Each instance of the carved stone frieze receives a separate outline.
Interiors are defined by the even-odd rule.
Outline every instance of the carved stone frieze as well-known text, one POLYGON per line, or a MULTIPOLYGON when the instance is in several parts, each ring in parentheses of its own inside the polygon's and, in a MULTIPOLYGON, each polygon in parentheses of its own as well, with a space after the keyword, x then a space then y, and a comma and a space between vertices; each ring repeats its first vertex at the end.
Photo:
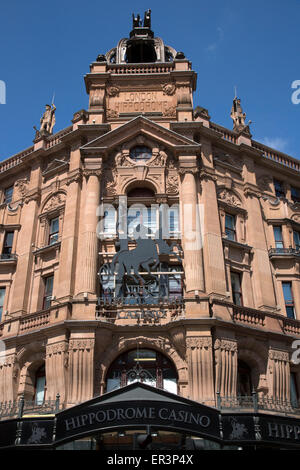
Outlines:
POLYGON ((111 119, 118 118, 119 115, 117 111, 110 108, 107 108, 106 111, 106 115, 108 119, 111 119))
POLYGON ((172 173, 168 172, 167 176, 166 185, 166 192, 169 194, 178 194, 179 190, 179 182, 177 173, 172 173))
POLYGON ((111 86, 107 88, 107 94, 112 97, 119 96, 120 89, 118 89, 120 88, 115 86, 111 86))
POLYGON ((95 176, 99 178, 101 178, 102 174, 102 169, 91 169, 85 168, 82 173, 84 177, 88 179, 91 176, 95 176))
POLYGON ((135 163, 131 160, 130 160, 126 154, 119 152, 118 152, 115 157, 115 163, 117 167, 134 167, 135 165, 135 163))
POLYGON ((158 167, 163 167, 167 164, 166 163, 168 156, 164 151, 159 151, 156 155, 154 159, 150 162, 149 161, 149 166, 158 167))
POLYGON ((290 361, 289 360, 289 353, 286 351, 274 350, 270 350, 269 353, 269 358, 274 360, 278 360, 286 362, 290 361))
POLYGON ((240 207, 241 206, 241 202, 237 196, 231 191, 224 188, 223 188, 219 190, 217 195, 218 199, 224 202, 229 205, 236 207, 240 207))
POLYGON ((43 212, 47 212, 56 209, 64 204, 65 204, 66 196, 64 193, 60 192, 55 194, 48 200, 43 209, 43 212))
POLYGON ((269 175, 263 175, 259 177, 257 181, 257 184, 260 190, 265 191, 272 191, 271 186, 273 180, 271 176, 269 175))
POLYGON ((166 117, 176 117, 176 106, 170 106, 166 108, 163 111, 163 116, 166 117))
POLYGON ((16 199, 24 199, 27 193, 28 187, 29 182, 27 178, 23 178, 16 181, 14 186, 17 190, 17 195, 16 199))
POLYGON ((80 183, 82 180, 82 175, 81 171, 76 171, 76 173, 72 174, 71 173, 68 177, 67 183, 66 181, 67 186, 68 186, 74 182, 76 183, 80 183))
POLYGON ((163 88, 163 93, 170 96, 175 94, 176 88, 175 84, 171 83, 169 83, 164 85, 163 84, 162 90, 163 88))
POLYGON ((67 342, 65 341, 57 343, 53 344, 50 344, 46 346, 46 357, 48 357, 54 354, 64 353, 67 351, 68 347, 67 342))
POLYGON ((80 350, 89 350, 93 349, 95 344, 95 340, 93 339, 71 339, 69 342, 69 351, 80 350))
POLYGON ((213 338, 204 336, 202 337, 191 337, 187 338, 186 343, 188 348, 198 348, 211 349, 212 347, 212 339, 213 338))
POLYGON ((234 352, 236 352, 238 348, 237 347, 237 342, 233 340, 225 339, 216 339, 216 340, 214 344, 214 349, 217 350, 224 350, 234 352))

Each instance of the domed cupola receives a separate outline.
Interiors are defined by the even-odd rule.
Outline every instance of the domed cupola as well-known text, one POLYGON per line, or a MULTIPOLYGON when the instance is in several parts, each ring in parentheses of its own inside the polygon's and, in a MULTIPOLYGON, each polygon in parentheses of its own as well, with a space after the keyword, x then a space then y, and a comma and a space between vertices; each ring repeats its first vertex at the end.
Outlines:
POLYGON ((144 20, 142 21, 139 14, 136 17, 133 13, 133 28, 128 38, 124 38, 120 40, 116 48, 111 49, 105 56, 108 63, 116 64, 135 63, 161 63, 172 62, 176 56, 176 52, 171 46, 166 46, 161 38, 155 37, 153 32, 151 29, 151 10, 147 10, 144 15, 144 20))

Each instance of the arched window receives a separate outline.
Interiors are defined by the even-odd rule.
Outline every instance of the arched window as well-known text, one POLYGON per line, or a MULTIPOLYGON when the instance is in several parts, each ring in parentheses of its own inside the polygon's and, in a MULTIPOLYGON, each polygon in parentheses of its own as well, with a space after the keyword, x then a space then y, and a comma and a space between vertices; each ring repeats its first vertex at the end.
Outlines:
POLYGON ((45 365, 42 365, 37 371, 35 375, 35 386, 34 401, 36 405, 41 405, 44 403, 45 395, 46 380, 45 369, 45 365))
POLYGON ((145 146, 134 146, 130 151, 130 158, 135 161, 140 162, 150 160, 152 157, 152 150, 149 148, 145 146))
POLYGON ((170 360, 160 353, 154 350, 146 349, 134 349, 126 352, 119 356, 111 365, 107 374, 106 391, 108 392, 130 384, 136 382, 141 382, 154 387, 164 389, 177 395, 177 372, 170 360))
POLYGON ((252 391, 251 368, 246 363, 241 360, 238 360, 238 364, 237 385, 237 395, 240 396, 251 396, 252 392, 252 391))

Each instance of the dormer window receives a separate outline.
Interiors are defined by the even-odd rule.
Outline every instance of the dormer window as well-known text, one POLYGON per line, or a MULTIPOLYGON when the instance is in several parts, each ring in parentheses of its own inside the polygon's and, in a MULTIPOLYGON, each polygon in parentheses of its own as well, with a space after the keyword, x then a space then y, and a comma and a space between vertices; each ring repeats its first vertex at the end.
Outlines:
POLYGON ((130 151, 130 158, 135 161, 140 162, 142 162, 150 160, 152 157, 152 150, 149 148, 145 146, 134 146, 130 151))

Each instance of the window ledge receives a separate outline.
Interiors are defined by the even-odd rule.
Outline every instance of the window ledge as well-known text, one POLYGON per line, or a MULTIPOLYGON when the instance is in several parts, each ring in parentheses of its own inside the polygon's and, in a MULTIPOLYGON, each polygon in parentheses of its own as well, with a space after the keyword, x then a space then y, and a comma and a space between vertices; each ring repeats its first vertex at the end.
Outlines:
POLYGON ((37 255, 52 251, 52 250, 56 250, 56 249, 60 248, 61 242, 62 241, 57 241, 59 242, 53 243, 54 244, 43 246, 45 247, 38 248, 35 250, 33 252, 34 255, 37 255))
POLYGON ((222 240, 225 245, 228 245, 236 248, 240 248, 244 250, 245 251, 249 251, 249 253, 252 249, 253 248, 245 243, 241 243, 234 240, 231 240, 227 238, 223 237, 222 236, 222 240))

